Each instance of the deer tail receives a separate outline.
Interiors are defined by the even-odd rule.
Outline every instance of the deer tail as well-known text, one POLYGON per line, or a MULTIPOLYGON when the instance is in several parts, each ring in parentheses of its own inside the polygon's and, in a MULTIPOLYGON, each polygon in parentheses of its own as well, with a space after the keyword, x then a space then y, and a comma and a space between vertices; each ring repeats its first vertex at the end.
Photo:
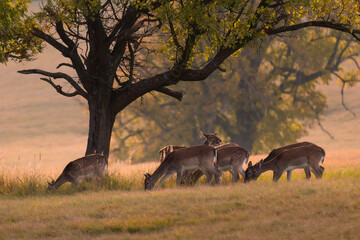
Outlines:
POLYGON ((324 162, 325 154, 325 150, 323 148, 322 151, 323 156, 321 161, 322 165, 324 162))
POLYGON ((218 152, 214 147, 214 158, 213 162, 216 166, 217 164, 217 160, 218 152))

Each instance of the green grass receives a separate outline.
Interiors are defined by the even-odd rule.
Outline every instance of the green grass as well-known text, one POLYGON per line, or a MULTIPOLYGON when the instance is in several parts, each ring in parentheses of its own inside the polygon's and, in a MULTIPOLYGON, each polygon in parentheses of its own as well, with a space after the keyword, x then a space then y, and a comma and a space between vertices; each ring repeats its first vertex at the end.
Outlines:
POLYGON ((169 188, 159 191, 131 190, 110 191, 105 189, 94 192, 86 191, 65 195, 55 194, 44 196, 12 197, 0 197, 0 239, 88 239, 92 238, 111 239, 145 239, 149 238, 160 239, 243 239, 358 239, 360 233, 360 178, 347 178, 315 180, 306 181, 302 180, 295 180, 289 183, 284 181, 274 184, 265 180, 248 184, 229 184, 222 186, 207 186, 201 185, 190 188, 169 188))
MULTIPOLYGON (((47 181, 51 179, 41 174, 33 173, 31 174, 25 174, 21 176, 12 177, 0 174, 0 196, 9 197, 43 196, 52 195, 66 195, 89 191, 123 191, 142 190, 144 186, 144 178, 123 176, 117 173, 109 173, 104 179, 90 180, 81 180, 76 188, 72 187, 70 183, 65 184, 55 191, 48 191, 47 187, 48 187, 47 181)), ((344 169, 339 170, 325 171, 323 178, 331 180, 347 178, 354 179, 360 179, 360 169, 348 167, 344 169)), ((305 175, 302 170, 298 170, 292 174, 292 181, 305 180, 305 175)), ((272 172, 270 171, 259 177, 258 182, 272 182, 272 172)), ((162 188, 176 188, 175 180, 175 174, 170 181, 168 180, 163 184, 162 188)), ((224 173, 222 181, 222 185, 231 185, 231 175, 228 173, 224 173)), ((205 185, 205 178, 202 177, 197 185, 205 185)), ((286 182, 286 173, 281 177, 280 182, 286 182)), ((311 178, 315 178, 313 174, 311 178)))

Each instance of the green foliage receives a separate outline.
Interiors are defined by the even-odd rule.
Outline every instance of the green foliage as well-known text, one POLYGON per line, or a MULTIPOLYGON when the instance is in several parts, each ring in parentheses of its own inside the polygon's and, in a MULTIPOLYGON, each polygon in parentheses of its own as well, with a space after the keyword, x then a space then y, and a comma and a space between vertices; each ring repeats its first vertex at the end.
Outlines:
MULTIPOLYGON (((190 86, 186 84, 179 84, 178 89, 182 89, 185 93, 185 97, 181 103, 156 93, 144 97, 131 105, 128 109, 121 113, 117 121, 114 132, 115 141, 112 149, 120 159, 126 159, 121 156, 132 156, 132 162, 148 161, 158 157, 157 151, 167 145, 180 145, 187 146, 201 144, 200 131, 218 132, 224 142, 235 142, 248 149, 253 153, 264 153, 271 149, 294 142, 306 134, 306 127, 313 124, 323 113, 326 106, 326 97, 316 88, 320 84, 328 84, 332 76, 350 80, 354 78, 360 71, 341 69, 341 65, 351 63, 353 57, 359 55, 359 47, 353 40, 332 32, 308 30, 302 31, 299 38, 289 39, 274 39, 263 42, 258 49, 247 48, 236 58, 231 58, 225 67, 227 71, 223 73, 213 73, 206 82, 194 83, 190 86)), ((154 58, 154 68, 161 67, 163 62, 161 58, 154 58)))
POLYGON ((36 26, 34 19, 28 16, 28 6, 29 0, 2 0, 0 4, 0 63, 6 63, 10 59, 21 61, 22 59, 29 60, 35 54, 41 51, 41 43, 40 39, 36 38, 31 35, 31 29, 36 26))

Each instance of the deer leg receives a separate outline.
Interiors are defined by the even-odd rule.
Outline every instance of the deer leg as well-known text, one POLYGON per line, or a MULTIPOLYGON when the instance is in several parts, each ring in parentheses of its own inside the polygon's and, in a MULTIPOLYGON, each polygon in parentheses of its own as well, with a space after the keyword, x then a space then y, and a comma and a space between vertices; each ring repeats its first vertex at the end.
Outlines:
POLYGON ((288 172, 287 170, 287 181, 290 182, 291 181, 292 171, 293 170, 289 170, 288 172))
POLYGON ((174 174, 174 172, 169 172, 167 173, 166 173, 164 177, 160 180, 158 187, 159 190, 164 181, 168 179, 168 178, 174 174))
POLYGON ((324 167, 319 165, 319 169, 321 172, 321 176, 322 176, 325 169, 324 167))
POLYGON ((197 170, 190 175, 188 180, 188 184, 193 185, 195 185, 199 179, 199 178, 203 176, 204 174, 202 170, 199 169, 197 170))
POLYGON ((304 170, 307 181, 308 180, 311 178, 311 174, 310 169, 309 167, 305 167, 304 170))
POLYGON ((232 175, 232 182, 236 183, 234 182, 236 182, 240 179, 238 171, 232 168, 229 170, 232 175))
POLYGON ((204 169, 203 171, 207 179, 207 184, 209 185, 210 184, 213 177, 213 175, 209 172, 207 172, 209 171, 204 169))
POLYGON ((310 168, 311 170, 315 175, 317 179, 320 179, 322 176, 322 172, 318 166, 311 166, 310 168))
POLYGON ((211 174, 215 176, 215 183, 220 185, 221 184, 222 172, 216 168, 214 167, 215 168, 210 168, 209 170, 211 174))
POLYGON ((177 171, 177 177, 176 182, 177 186, 180 186, 182 178, 183 172, 184 171, 177 171))
POLYGON ((245 178, 245 172, 242 167, 240 167, 239 172, 243 178, 244 180, 245 178))
POLYGON ((276 183, 280 178, 282 174, 282 172, 274 171, 273 174, 273 182, 275 182, 276 183))

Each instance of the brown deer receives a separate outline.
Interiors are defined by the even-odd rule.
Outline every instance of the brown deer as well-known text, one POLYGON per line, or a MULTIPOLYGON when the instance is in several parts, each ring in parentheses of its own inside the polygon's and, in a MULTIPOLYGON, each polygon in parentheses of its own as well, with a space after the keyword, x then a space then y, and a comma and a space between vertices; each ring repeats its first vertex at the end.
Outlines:
MULTIPOLYGON (((236 182, 240 179, 239 172, 245 179, 245 173, 243 167, 245 163, 247 163, 250 154, 247 150, 241 147, 235 143, 229 143, 215 148, 218 152, 218 156, 217 160, 216 165, 221 172, 228 171, 232 174, 232 181, 236 182)), ((192 185, 196 183, 200 177, 205 174, 199 169, 193 171, 185 171, 183 175, 183 179, 181 180, 181 184, 188 184, 192 185)), ((216 142, 217 137, 217 133, 207 133, 201 132, 202 136, 207 140, 203 143, 206 145, 214 146, 213 143, 216 142)), ((178 149, 185 148, 181 146, 174 146, 170 145, 160 150, 160 156, 166 156, 171 152, 178 149)))
POLYGON ((163 162, 167 155, 171 152, 175 150, 184 148, 186 147, 182 146, 168 145, 170 146, 166 146, 159 150, 159 156, 160 162, 163 162))
MULTIPOLYGON (((158 188, 162 185, 164 181, 168 179, 173 174, 177 173, 177 177, 176 182, 179 186, 183 174, 185 170, 201 169, 207 177, 207 182, 210 183, 215 174, 215 180, 217 184, 221 184, 221 172, 215 167, 217 156, 217 151, 212 147, 205 144, 201 145, 178 149, 170 153, 155 171, 151 176, 149 173, 145 174, 145 190, 152 190, 154 187, 156 182, 162 177, 159 183, 158 188)), ((218 138, 216 139, 214 138, 212 143, 216 146, 220 144, 221 140, 218 138)))
POLYGON ((320 162, 323 163, 325 155, 325 151, 320 147, 314 144, 306 144, 293 148, 291 148, 281 152, 277 155, 270 159, 270 158, 266 161, 262 160, 253 166, 251 160, 245 173, 245 183, 246 183, 252 180, 255 180, 264 172, 271 170, 273 171, 273 181, 277 182, 281 176, 285 171, 292 171, 293 169, 310 167, 308 168, 315 174, 316 178, 320 179, 323 174, 324 168, 318 165, 320 162))
MULTIPOLYGON (((275 149, 273 149, 270 153, 263 161, 266 162, 272 159, 278 155, 282 152, 295 148, 300 147, 307 145, 314 145, 313 143, 307 142, 299 142, 301 143, 297 143, 289 145, 275 149)), ((311 178, 310 168, 309 167, 305 167, 304 169, 306 177, 307 180, 311 178)), ((287 171, 287 180, 289 181, 291 180, 292 170, 288 170, 290 171, 287 171)), ((324 167, 320 166, 322 172, 324 171, 324 167)))
MULTIPOLYGON (((159 158, 161 163, 166 157, 169 153, 178 149, 187 148, 184 146, 168 145, 159 150, 159 158)), ((208 134, 201 132, 202 136, 204 136, 207 140, 203 144, 210 145, 209 143, 211 143, 217 144, 219 139, 221 141, 217 136, 217 133, 213 133, 208 134), (207 138, 205 137, 206 135, 207 137, 207 138)), ((212 145, 214 144, 210 144, 212 145)))
POLYGON ((74 187, 76 187, 80 179, 87 177, 97 176, 101 178, 104 178, 104 173, 107 169, 107 160, 105 156, 98 154, 92 154, 78 159, 71 162, 67 164, 63 171, 56 181, 52 180, 51 184, 48 182, 49 187, 47 188, 50 190, 55 190, 59 188, 63 184, 67 182, 71 182, 74 187))
MULTIPOLYGON (((221 172, 229 171, 232 175, 232 182, 236 182, 240 180, 239 172, 245 180, 245 173, 243 167, 248 161, 250 153, 245 149, 241 147, 235 143, 229 143, 215 148, 219 153, 218 154, 216 166, 221 172)), ((197 170, 187 179, 190 184, 195 184, 202 175, 203 177, 203 171, 197 170)), ((213 133, 202 133, 202 134, 206 140, 204 144, 212 146, 212 142, 211 139, 216 136, 216 133, 212 134, 213 133)))

